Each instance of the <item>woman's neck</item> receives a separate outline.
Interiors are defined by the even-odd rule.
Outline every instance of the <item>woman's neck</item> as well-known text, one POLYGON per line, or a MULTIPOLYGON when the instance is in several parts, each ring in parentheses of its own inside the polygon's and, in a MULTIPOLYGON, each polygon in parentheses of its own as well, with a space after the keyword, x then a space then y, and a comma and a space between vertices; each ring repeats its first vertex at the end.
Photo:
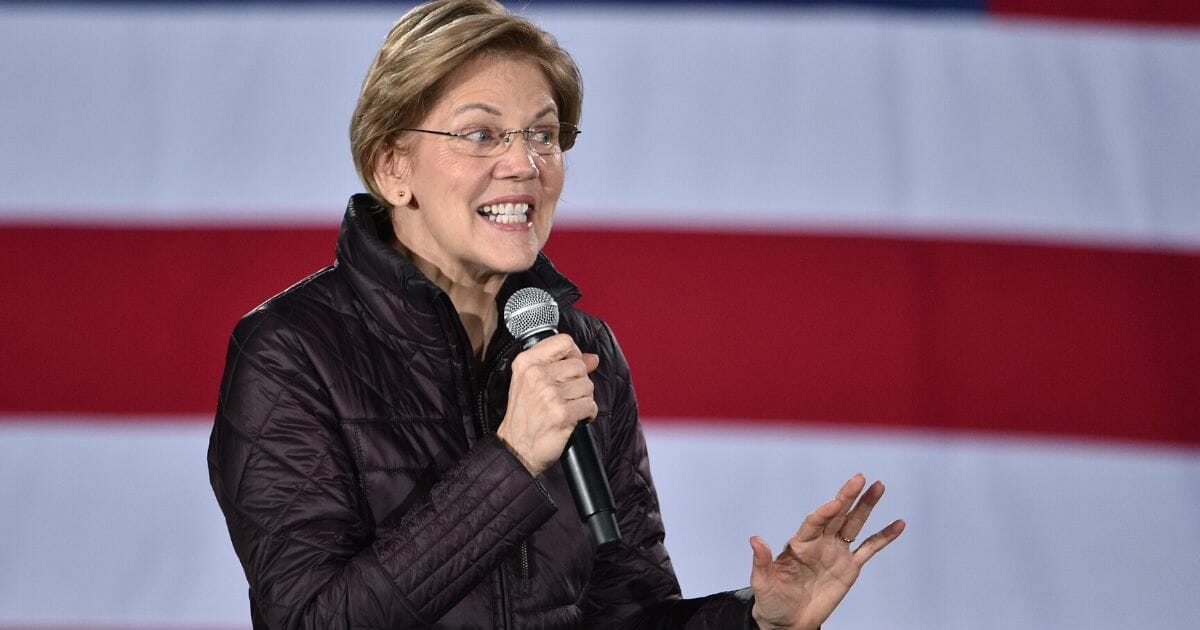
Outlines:
POLYGON ((452 302, 471 344, 473 354, 480 362, 484 359, 487 347, 498 325, 499 312, 495 300, 507 276, 491 274, 477 277, 464 273, 458 276, 449 275, 432 262, 416 254, 397 240, 395 244, 400 253, 406 257, 430 280, 445 292, 452 302))
POLYGON ((486 355, 487 347, 498 325, 498 311, 495 301, 499 286, 492 290, 480 290, 459 285, 445 286, 438 284, 449 296, 471 343, 473 354, 479 361, 483 361, 486 355))

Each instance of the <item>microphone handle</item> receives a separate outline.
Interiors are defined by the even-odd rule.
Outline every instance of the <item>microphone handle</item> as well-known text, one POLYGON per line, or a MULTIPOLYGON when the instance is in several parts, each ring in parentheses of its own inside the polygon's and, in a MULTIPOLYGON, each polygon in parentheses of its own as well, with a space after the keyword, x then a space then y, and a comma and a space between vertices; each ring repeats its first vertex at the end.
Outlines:
POLYGON ((581 520, 587 525, 596 548, 603 548, 620 542, 620 534, 615 511, 615 504, 607 476, 600 462, 589 422, 580 422, 574 430, 560 459, 581 520))

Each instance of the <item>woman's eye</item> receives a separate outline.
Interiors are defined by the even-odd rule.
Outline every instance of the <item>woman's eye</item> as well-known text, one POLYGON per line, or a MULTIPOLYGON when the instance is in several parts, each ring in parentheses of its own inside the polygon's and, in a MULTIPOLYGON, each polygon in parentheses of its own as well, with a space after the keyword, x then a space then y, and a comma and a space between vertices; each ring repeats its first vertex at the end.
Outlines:
POLYGON ((535 142, 546 145, 552 144, 554 140, 554 131, 549 128, 534 128, 530 138, 535 142))
POLYGON ((471 142, 479 144, 487 144, 494 143, 498 135, 492 129, 486 128, 479 128, 477 129, 472 129, 461 132, 460 137, 471 142))

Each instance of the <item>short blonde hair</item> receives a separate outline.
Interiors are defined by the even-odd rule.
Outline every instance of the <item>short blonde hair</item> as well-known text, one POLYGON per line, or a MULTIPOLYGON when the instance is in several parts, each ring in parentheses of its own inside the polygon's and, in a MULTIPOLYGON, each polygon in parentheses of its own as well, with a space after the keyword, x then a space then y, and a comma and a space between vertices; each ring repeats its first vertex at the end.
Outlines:
POLYGON ((386 208, 392 207, 378 188, 374 173, 377 162, 391 146, 401 129, 418 125, 438 101, 445 87, 445 79, 458 68, 481 55, 493 53, 515 54, 530 58, 540 66, 545 74, 557 106, 560 121, 578 125, 582 106, 582 77, 572 57, 560 47, 555 38, 526 19, 511 13, 497 2, 490 0, 434 0, 413 8, 394 25, 385 39, 364 80, 350 126, 351 150, 358 175, 370 193, 386 208))

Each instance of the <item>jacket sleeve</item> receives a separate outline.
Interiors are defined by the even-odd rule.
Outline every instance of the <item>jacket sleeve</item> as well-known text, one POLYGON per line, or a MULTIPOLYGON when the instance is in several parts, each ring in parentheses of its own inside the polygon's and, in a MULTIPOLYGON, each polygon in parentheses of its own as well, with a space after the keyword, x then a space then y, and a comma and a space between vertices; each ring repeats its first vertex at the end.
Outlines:
POLYGON ((600 428, 607 471, 616 503, 622 542, 598 554, 585 596, 584 610, 587 627, 718 629, 723 630, 752 627, 749 613, 753 600, 749 589, 684 600, 664 543, 665 533, 650 469, 647 448, 638 418, 637 406, 626 361, 611 332, 605 327, 604 336, 598 343, 602 366, 607 364, 613 371, 607 385, 613 388, 611 414, 600 428))
POLYGON ((302 334, 280 322, 278 317, 260 310, 242 319, 231 340, 208 456, 210 479, 250 586, 256 628, 394 628, 433 624, 491 572, 493 568, 556 510, 552 499, 496 439, 483 440, 392 527, 375 530, 363 502, 349 449, 340 432, 302 334))

